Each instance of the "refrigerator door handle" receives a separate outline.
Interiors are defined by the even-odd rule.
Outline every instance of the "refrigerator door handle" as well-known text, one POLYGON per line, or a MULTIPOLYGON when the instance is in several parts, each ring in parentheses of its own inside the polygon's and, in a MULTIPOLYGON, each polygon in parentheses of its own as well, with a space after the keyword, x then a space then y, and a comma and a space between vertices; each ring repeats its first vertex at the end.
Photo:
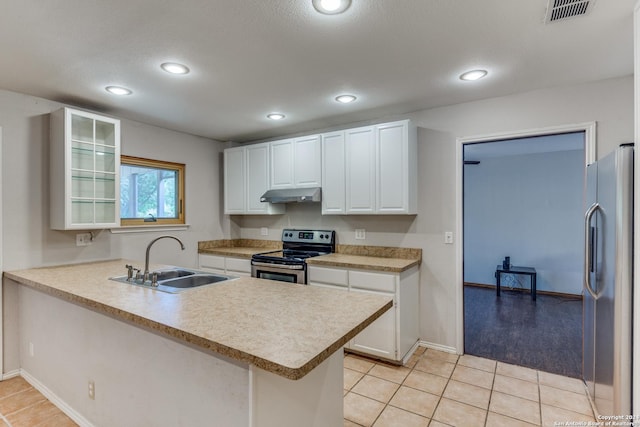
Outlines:
POLYGON ((601 209, 599 203, 595 203, 590 206, 585 215, 584 237, 585 239, 584 268, 584 288, 594 299, 594 300, 599 298, 598 293, 592 288, 591 279, 591 271, 595 271, 593 267, 594 262, 593 258, 595 254, 594 242, 591 224, 592 218, 596 211, 601 209))

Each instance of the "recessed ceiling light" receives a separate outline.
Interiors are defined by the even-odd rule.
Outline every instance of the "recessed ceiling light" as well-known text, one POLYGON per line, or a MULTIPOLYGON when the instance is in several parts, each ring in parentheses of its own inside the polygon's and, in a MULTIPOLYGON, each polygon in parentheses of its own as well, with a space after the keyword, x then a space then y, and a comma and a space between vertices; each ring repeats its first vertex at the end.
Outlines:
POLYGON ((271 113, 267 115, 267 119, 268 118, 272 120, 280 120, 285 118, 285 115, 281 113, 271 113))
POLYGON ((475 70, 469 71, 464 73, 459 76, 460 79, 466 81, 475 81, 480 79, 484 77, 489 73, 485 70, 477 69, 479 70, 475 70))
POLYGON ((340 103, 344 103, 345 104, 350 103, 356 100, 357 98, 356 96, 347 94, 343 94, 336 97, 335 100, 340 103))
POLYGON ((128 95, 132 94, 132 91, 126 88, 117 86, 108 86, 104 89, 112 94, 124 96, 124 95, 128 95))
POLYGON ((321 13, 330 15, 343 13, 345 11, 350 7, 351 0, 312 0, 312 4, 317 11, 321 13))
POLYGON ((176 63, 172 63, 169 62, 161 64, 161 68, 165 71, 172 74, 188 74, 190 71, 188 67, 182 64, 176 63))

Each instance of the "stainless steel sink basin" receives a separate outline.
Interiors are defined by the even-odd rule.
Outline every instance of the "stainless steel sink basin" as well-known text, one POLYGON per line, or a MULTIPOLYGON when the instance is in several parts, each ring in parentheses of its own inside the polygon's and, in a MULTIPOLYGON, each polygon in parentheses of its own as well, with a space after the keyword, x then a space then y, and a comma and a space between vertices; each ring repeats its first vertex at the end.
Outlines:
POLYGON ((196 274, 196 272, 191 270, 184 269, 178 268, 167 270, 162 270, 156 271, 158 281, 160 281, 177 278, 189 276, 196 274))
POLYGON ((237 278, 234 276, 223 275, 194 270, 185 269, 179 268, 168 269, 156 271, 157 275, 157 286, 152 286, 151 282, 147 282, 143 283, 141 279, 127 279, 127 276, 112 277, 110 280, 142 287, 146 287, 157 290, 170 293, 178 293, 189 289, 218 283, 237 278))
POLYGON ((160 281, 158 283, 159 286, 183 289, 197 287, 209 284, 217 283, 223 281, 229 280, 232 277, 207 273, 205 274, 197 274, 160 281))

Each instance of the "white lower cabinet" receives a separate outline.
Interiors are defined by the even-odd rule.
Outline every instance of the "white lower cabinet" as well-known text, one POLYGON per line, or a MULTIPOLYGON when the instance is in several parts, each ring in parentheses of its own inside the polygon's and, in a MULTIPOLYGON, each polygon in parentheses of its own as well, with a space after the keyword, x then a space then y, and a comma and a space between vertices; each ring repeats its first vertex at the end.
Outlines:
POLYGON ((351 292, 380 295, 394 299, 394 306, 371 324, 353 339, 350 344, 350 349, 386 359, 397 361, 402 359, 403 355, 399 355, 396 341, 397 329, 396 319, 398 312, 398 308, 396 303, 394 294, 351 288, 351 292))
POLYGON ((215 255, 199 254, 199 269, 201 270, 219 274, 225 274, 235 276, 251 276, 251 264, 249 259, 219 256, 215 255))
POLYGON ((417 266, 400 273, 386 273, 362 270, 327 267, 309 265, 308 270, 309 285, 332 288, 352 292, 366 293, 386 296, 393 299, 394 306, 357 335, 345 348, 350 351, 369 355, 398 363, 403 363, 419 340, 419 311, 418 304, 419 270, 417 266))

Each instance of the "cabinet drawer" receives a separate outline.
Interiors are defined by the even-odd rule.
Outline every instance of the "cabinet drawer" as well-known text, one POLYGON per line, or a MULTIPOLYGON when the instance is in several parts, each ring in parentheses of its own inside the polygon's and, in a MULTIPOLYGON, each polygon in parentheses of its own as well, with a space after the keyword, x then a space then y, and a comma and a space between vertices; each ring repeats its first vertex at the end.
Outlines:
POLYGON ((246 259, 234 258, 226 258, 226 268, 227 272, 238 272, 251 273, 251 265, 250 260, 246 259))
POLYGON ((199 268, 206 268, 220 270, 225 271, 225 258, 220 256, 210 255, 204 255, 200 254, 199 257, 199 268))
POLYGON ((374 273, 362 271, 349 271, 349 283, 352 288, 364 289, 385 292, 390 292, 395 293, 396 285, 395 287, 397 275, 374 273))
POLYGON ((309 282, 323 283, 330 284, 338 285, 346 287, 348 284, 348 270, 319 267, 309 266, 308 271, 309 282))

